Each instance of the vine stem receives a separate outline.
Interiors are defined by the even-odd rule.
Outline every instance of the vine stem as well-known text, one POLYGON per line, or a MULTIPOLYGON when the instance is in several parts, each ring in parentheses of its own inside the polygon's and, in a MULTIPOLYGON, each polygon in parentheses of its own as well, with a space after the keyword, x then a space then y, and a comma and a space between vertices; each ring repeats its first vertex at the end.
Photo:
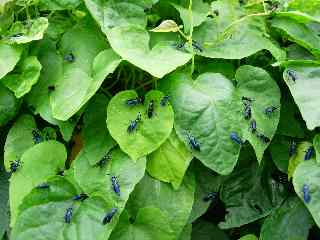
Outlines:
POLYGON ((189 5, 189 9, 190 25, 190 32, 188 40, 192 50, 192 56, 191 73, 191 77, 194 71, 194 64, 195 56, 193 47, 192 42, 193 44, 193 15, 192 8, 193 2, 194 1, 190 0, 189 5))

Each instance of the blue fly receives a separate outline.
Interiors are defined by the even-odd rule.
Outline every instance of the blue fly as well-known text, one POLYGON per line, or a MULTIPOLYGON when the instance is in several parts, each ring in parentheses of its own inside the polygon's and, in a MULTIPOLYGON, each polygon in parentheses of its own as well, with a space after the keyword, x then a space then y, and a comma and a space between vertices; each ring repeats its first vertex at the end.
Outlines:
POLYGON ((314 147, 312 146, 310 146, 307 150, 304 157, 304 160, 310 160, 314 152, 314 147))
POLYGON ((120 185, 116 176, 112 176, 111 179, 112 187, 115 193, 119 196, 120 196, 120 185))
POLYGON ((292 82, 296 82, 297 79, 297 75, 295 71, 291 69, 288 69, 286 72, 289 80, 294 81, 292 82))
POLYGON ((81 194, 75 195, 72 199, 72 200, 77 201, 83 201, 89 197, 88 195, 84 193, 79 193, 81 194))
POLYGON ((50 187, 51 186, 47 183, 42 183, 38 185, 35 187, 38 189, 49 189, 50 187))
POLYGON ((303 198, 306 203, 309 203, 311 199, 311 197, 309 187, 307 184, 304 184, 302 190, 303 194, 303 198))
POLYGON ((161 99, 160 104, 162 107, 166 106, 169 101, 170 97, 167 95, 165 96, 161 99))
POLYGON ((35 144, 37 144, 41 143, 43 140, 41 133, 38 129, 34 129, 32 130, 33 140, 35 144))
POLYGON ((216 192, 209 192, 203 199, 204 202, 212 201, 216 199, 218 197, 218 193, 216 192))
POLYGON ((289 150, 289 157, 290 157, 296 154, 297 149, 297 145, 295 141, 293 141, 290 143, 289 150))
POLYGON ((73 209, 74 208, 70 207, 68 209, 67 207, 64 217, 65 223, 71 223, 71 219, 73 214, 73 209))
POLYGON ((13 160, 15 161, 11 161, 10 164, 10 172, 13 173, 17 171, 21 166, 22 164, 20 160, 13 160))
POLYGON ((248 120, 250 119, 252 115, 251 106, 248 104, 244 106, 244 113, 243 111, 244 117, 247 121, 248 120))
POLYGON ((187 134, 188 142, 191 148, 192 149, 198 151, 200 151, 200 144, 196 139, 195 137, 188 133, 187 134))
POLYGON ((75 61, 75 57, 73 53, 68 53, 70 54, 66 54, 64 57, 64 60, 71 63, 75 61))
POLYGON ((262 142, 266 144, 270 142, 271 141, 270 138, 269 138, 263 134, 261 133, 257 133, 257 135, 256 135, 262 142))
POLYGON ((141 114, 140 111, 136 119, 130 122, 129 127, 128 125, 127 132, 130 133, 131 133, 138 128, 137 127, 138 124, 141 120, 141 114))
POLYGON ((230 135, 230 139, 235 143, 240 145, 244 143, 243 142, 240 138, 236 132, 231 132, 230 135))
POLYGON ((103 219, 102 224, 104 225, 111 222, 112 219, 117 212, 119 210, 116 208, 112 208, 110 212, 106 213, 105 217, 103 219))
POLYGON ((139 104, 143 104, 144 100, 142 97, 137 97, 135 98, 126 100, 126 104, 129 106, 135 106, 139 104))
POLYGON ((201 52, 203 52, 203 48, 197 41, 193 40, 192 40, 192 47, 198 51, 201 52))
POLYGON ((245 96, 242 96, 242 100, 245 106, 246 105, 251 104, 253 101, 253 99, 245 96))
POLYGON ((257 128, 257 125, 255 119, 252 119, 250 123, 250 129, 252 133, 256 132, 257 128))
POLYGON ((149 103, 147 111, 147 115, 149 119, 153 117, 154 113, 154 100, 151 100, 149 103))
POLYGON ((101 168, 103 168, 106 164, 106 163, 112 159, 111 154, 106 154, 101 160, 96 163, 96 167, 97 166, 101 168))
POLYGON ((275 111, 276 109, 277 111, 278 107, 271 106, 267 107, 264 111, 264 112, 268 117, 272 117, 271 116, 275 111))

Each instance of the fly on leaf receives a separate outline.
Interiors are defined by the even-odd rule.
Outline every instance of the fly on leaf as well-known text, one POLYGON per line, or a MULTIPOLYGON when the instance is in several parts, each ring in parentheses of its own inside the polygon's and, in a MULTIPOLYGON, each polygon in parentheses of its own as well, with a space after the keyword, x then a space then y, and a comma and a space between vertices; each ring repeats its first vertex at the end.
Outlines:
POLYGON ((104 225, 110 223, 115 214, 117 213, 118 209, 116 208, 112 208, 110 212, 106 213, 105 217, 103 219, 102 224, 104 225))

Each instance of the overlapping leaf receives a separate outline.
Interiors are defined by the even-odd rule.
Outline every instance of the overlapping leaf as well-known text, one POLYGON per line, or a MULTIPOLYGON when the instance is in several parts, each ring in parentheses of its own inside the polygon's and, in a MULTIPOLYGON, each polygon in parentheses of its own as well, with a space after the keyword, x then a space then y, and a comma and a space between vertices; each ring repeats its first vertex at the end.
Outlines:
POLYGON ((8 73, 13 70, 15 66, 18 62, 22 53, 23 48, 19 46, 10 45, 0 42, 0 59, 1 57, 2 61, 0 61, 0 79, 2 78, 8 73), (6 59, 4 62, 3 59, 6 59))
POLYGON ((18 110, 20 105, 18 100, 15 97, 13 93, 1 84, 0 85, 0 126, 4 126, 6 124, 14 117, 18 110))

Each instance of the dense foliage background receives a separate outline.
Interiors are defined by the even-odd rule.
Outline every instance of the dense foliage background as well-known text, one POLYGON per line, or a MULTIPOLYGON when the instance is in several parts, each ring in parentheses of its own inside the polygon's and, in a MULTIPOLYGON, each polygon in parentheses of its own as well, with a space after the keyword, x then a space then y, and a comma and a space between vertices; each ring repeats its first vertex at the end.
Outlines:
POLYGON ((0 0, 0 11, 0 239, 25 240, 103 240, 225 240, 230 239, 253 240, 302 240, 319 238, 320 214, 320 101, 320 0, 54 0, 0 0))

